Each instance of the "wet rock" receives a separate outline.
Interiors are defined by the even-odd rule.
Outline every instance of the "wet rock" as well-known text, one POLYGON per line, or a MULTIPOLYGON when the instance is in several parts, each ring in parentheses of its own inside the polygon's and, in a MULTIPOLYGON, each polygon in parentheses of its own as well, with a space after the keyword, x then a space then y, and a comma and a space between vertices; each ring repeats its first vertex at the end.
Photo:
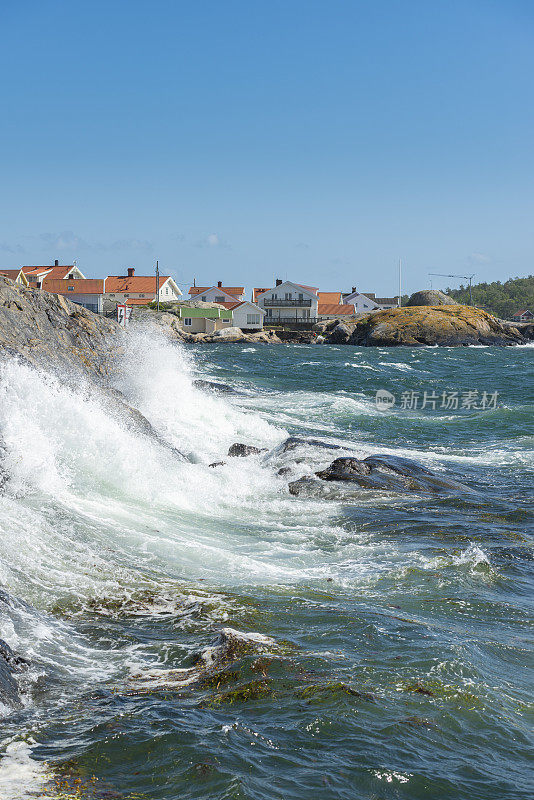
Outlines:
MULTIPOLYGON (((273 639, 256 632, 242 632, 225 626, 219 633, 216 642, 212 645, 203 649, 193 656, 192 661, 193 666, 189 668, 171 669, 152 669, 140 674, 132 675, 130 683, 134 689, 145 691, 152 691, 160 689, 174 689, 178 690, 193 684, 207 687, 211 684, 218 685, 226 679, 220 676, 221 671, 243 658, 249 655, 257 653, 268 653, 277 647, 276 643, 273 639), (214 676, 213 680, 209 679, 214 676)), ((237 674, 230 674, 230 679, 237 679, 237 674)))
POLYGON ((213 392, 221 394, 237 394, 236 390, 232 387, 227 384, 200 379, 193 380, 193 384, 196 388, 213 392))
POLYGON ((284 476, 290 473, 291 472, 291 468, 289 467, 282 467, 277 471, 277 475, 280 476, 284 476))
POLYGON ((249 445, 242 443, 235 443, 230 446, 228 452, 228 456, 233 457, 246 457, 250 455, 258 454, 266 451, 266 448, 259 448, 249 445))
POLYGON ((375 455, 364 458, 363 462, 370 467, 386 470, 399 474, 407 476, 424 475, 433 475, 432 471, 412 460, 407 458, 390 455, 375 455))
POLYGON ((66 368, 81 370, 92 376, 104 377, 109 373, 111 361, 122 345, 122 329, 114 322, 91 312, 61 296, 24 287, 0 276, 0 358, 14 355, 35 366, 60 369, 64 377, 66 368))
POLYGON ((369 475, 371 472, 371 466, 355 458, 346 457, 336 459, 324 470, 315 473, 320 479, 329 481, 334 480, 342 481, 349 480, 354 480, 355 476, 369 475))
POLYGON ((146 417, 137 409, 129 404, 124 395, 119 391, 115 389, 102 389, 110 399, 112 407, 112 411, 116 411, 121 421, 127 420, 135 430, 145 435, 154 440, 164 448, 170 451, 182 460, 186 458, 175 446, 171 444, 157 431, 146 417))
MULTIPOLYGON (((395 491, 442 492, 454 491, 464 494, 474 494, 473 490, 463 484, 437 474, 410 459, 387 455, 377 455, 361 460, 351 457, 335 459, 326 469, 316 472, 315 476, 325 482, 348 483, 356 484, 362 488, 372 490, 395 491)), ((303 478, 289 485, 290 494, 302 494, 310 491, 309 479, 303 478)), ((314 494, 319 492, 313 487, 314 494)))
POLYGON ((6 642, 0 639, 0 702, 14 710, 20 708, 22 705, 19 695, 17 682, 14 675, 23 671, 27 666, 29 662, 20 656, 16 655, 6 642))
POLYGON ((223 461, 219 461, 211 463, 208 466, 211 468, 215 468, 219 466, 223 466, 226 465, 227 462, 223 461))
POLYGON ((321 441, 321 440, 311 438, 307 439, 302 437, 297 437, 291 436, 284 441, 279 447, 280 452, 283 453, 294 450, 300 446, 305 446, 316 447, 333 450, 337 450, 341 449, 340 446, 321 441))

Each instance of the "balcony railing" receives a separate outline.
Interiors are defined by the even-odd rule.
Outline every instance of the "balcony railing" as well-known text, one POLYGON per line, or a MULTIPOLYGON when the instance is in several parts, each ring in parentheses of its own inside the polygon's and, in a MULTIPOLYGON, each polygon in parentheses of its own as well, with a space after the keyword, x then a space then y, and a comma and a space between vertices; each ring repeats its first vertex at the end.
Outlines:
POLYGON ((263 306, 267 308, 280 307, 311 307, 312 302, 311 299, 265 299, 262 303, 263 306))
POLYGON ((267 326, 277 324, 295 323, 302 324, 313 324, 318 321, 316 317, 310 317, 308 318, 292 316, 264 316, 264 326, 267 326))

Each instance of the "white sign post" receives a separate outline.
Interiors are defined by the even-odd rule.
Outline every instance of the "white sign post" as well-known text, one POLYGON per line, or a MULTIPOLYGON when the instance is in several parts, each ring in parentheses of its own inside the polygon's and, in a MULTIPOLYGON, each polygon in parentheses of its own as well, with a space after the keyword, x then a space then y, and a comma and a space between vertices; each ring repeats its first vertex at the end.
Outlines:
POLYGON ((125 328, 128 325, 131 313, 131 308, 124 304, 117 304, 117 318, 118 324, 125 328))

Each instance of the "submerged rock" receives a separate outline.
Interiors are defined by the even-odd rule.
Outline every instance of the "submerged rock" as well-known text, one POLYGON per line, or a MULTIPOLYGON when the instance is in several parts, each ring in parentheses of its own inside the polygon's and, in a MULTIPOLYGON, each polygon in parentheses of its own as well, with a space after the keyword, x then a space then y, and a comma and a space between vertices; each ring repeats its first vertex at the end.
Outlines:
POLYGON ((200 379, 193 380, 193 385, 198 389, 210 391, 222 394, 237 394, 236 390, 232 387, 227 384, 200 379))
POLYGON ((174 689, 178 690, 187 686, 208 681, 210 676, 217 675, 217 685, 221 682, 218 673, 244 657, 252 654, 270 652, 277 647, 276 642, 271 638, 256 632, 242 632, 229 627, 221 629, 214 644, 203 649, 193 656, 193 666, 189 668, 173 669, 153 669, 131 676, 132 687, 145 691, 152 691, 160 689, 174 689))
POLYGON ((294 450, 300 446, 304 446, 317 447, 326 449, 337 450, 341 449, 339 445, 335 445, 324 441, 312 438, 308 439, 301 437, 290 436, 280 445, 276 449, 283 453, 294 450))
POLYGON ((0 639, 0 702, 13 710, 21 708, 22 704, 19 695, 17 682, 14 675, 21 672, 28 666, 29 662, 20 656, 16 655, 7 643, 0 639))
POLYGON ((260 448, 242 443, 235 443, 230 446, 228 452, 228 456, 233 457, 246 457, 250 455, 258 454, 266 451, 266 448, 260 448))

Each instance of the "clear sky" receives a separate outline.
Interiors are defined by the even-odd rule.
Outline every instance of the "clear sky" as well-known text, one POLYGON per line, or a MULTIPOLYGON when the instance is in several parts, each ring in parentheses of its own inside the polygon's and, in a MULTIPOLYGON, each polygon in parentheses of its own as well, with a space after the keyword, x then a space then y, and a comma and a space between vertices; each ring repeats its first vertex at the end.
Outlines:
POLYGON ((329 290, 356 287, 388 296, 397 292, 397 258, 403 257, 406 292, 429 286, 428 272, 476 273, 475 282, 534 273, 534 2, 527 0, 150 0, 0 0, 0 154, 0 267, 76 261, 88 277, 122 273, 128 265, 150 273, 158 257, 163 272, 173 274, 179 282, 271 285, 275 277, 289 278, 329 290))

